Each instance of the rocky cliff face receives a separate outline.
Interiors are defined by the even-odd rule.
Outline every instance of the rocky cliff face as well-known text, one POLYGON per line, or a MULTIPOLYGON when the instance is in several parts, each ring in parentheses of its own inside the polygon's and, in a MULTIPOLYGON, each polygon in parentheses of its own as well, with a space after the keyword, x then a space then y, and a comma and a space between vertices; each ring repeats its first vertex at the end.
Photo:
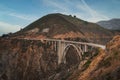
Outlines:
MULTIPOLYGON (((0 44, 1 42, 0 49, 0 80, 65 80, 69 78, 76 70, 81 69, 79 70, 83 70, 88 66, 84 65, 87 61, 88 60, 84 60, 81 62, 78 58, 78 54, 76 50, 72 47, 70 47, 65 57, 66 57, 66 63, 64 63, 58 64, 58 57, 57 52, 52 49, 52 45, 50 45, 46 42, 42 42, 38 40, 39 41, 20 39, 2 39, 4 38, 0 39, 0 44), (84 68, 81 67, 84 66, 84 68)), ((89 58, 86 54, 85 58, 90 60, 94 59, 90 56, 89 58)), ((93 50, 93 53, 97 52, 95 51, 97 50, 93 50)))
POLYGON ((13 39, 15 40, 7 40, 5 41, 1 40, 0 43, 3 43, 0 46, 0 52, 1 56, 0 60, 1 68, 1 79, 6 80, 44 80, 49 78, 47 77, 55 73, 56 70, 57 72, 57 54, 50 49, 50 46, 46 46, 45 43, 43 43, 39 41, 33 41, 19 40, 13 39))
POLYGON ((103 61, 99 62, 97 69, 95 70, 93 76, 91 80, 93 79, 100 80, 119 80, 120 78, 120 74, 119 76, 120 72, 120 62, 119 64, 120 58, 120 35, 116 36, 112 39, 114 40, 112 40, 107 44, 107 48, 105 52, 106 55, 105 56, 102 60, 103 61))
POLYGON ((114 40, 111 40, 107 45, 107 46, 106 50, 100 50, 99 54, 95 57, 94 58, 88 66, 88 68, 81 72, 80 73, 80 69, 79 72, 77 71, 72 75, 70 75, 72 76, 67 79, 70 80, 119 80, 120 78, 120 74, 119 76, 120 72, 120 62, 119 64, 120 60, 120 35, 117 36, 112 39, 114 40))
MULTIPOLYGON (((91 57, 86 57, 87 60, 84 60, 78 65, 79 62, 77 58, 76 51, 74 48, 70 47, 66 55, 66 59, 67 63, 58 65, 58 58, 57 53, 53 50, 52 49, 52 45, 48 45, 47 43, 39 41, 28 40, 20 39, 8 39, 10 40, 4 39, 0 39, 0 44, 1 42, 0 49, 0 80, 43 80, 77 80, 75 79, 82 80, 110 80, 108 79, 114 80, 118 80, 120 75, 120 62, 119 64, 120 58, 119 60, 120 54, 120 37, 119 35, 115 37, 114 38, 114 39, 110 41, 107 45, 107 46, 106 50, 94 50, 93 54, 94 53, 96 53, 99 55, 95 55, 91 57)), ((91 53, 92 52, 88 53, 91 54, 91 53)))

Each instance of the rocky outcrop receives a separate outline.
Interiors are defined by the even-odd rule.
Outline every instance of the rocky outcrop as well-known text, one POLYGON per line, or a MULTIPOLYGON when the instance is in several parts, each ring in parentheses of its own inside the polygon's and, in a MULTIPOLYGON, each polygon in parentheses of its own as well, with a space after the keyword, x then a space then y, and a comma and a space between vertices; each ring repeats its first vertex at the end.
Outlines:
POLYGON ((105 58, 100 62, 97 68, 94 73, 92 78, 90 79, 93 80, 93 79, 100 80, 119 80, 120 78, 120 74, 119 76, 120 72, 120 62, 119 64, 120 58, 120 35, 116 36, 112 39, 114 40, 112 40, 107 44, 107 48, 105 52, 106 54, 105 58))
POLYGON ((73 74, 75 75, 70 75, 73 76, 68 79, 69 80, 119 80, 120 78, 120 74, 119 76, 120 72, 120 35, 119 35, 117 36, 116 36, 108 43, 106 47, 107 47, 106 50, 100 50, 99 56, 98 54, 95 58, 94 56, 94 58, 89 65, 89 66, 86 70, 79 72, 81 71, 77 72, 77 71, 73 74))
POLYGON ((1 40, 0 43, 3 43, 0 46, 0 56, 1 54, 0 63, 0 75, 1 79, 6 80, 34 80, 44 80, 54 73, 57 69, 57 54, 54 52, 50 50, 50 46, 46 46, 45 43, 43 43, 39 41, 35 41, 19 40, 15 39, 13 40, 1 40), (3 78, 5 77, 6 79, 3 78))
POLYGON ((1 38, 0 41, 1 45, 0 46, 0 80, 64 80, 68 79, 71 75, 75 73, 76 70, 81 70, 81 71, 88 67, 89 62, 90 61, 92 61, 93 57, 95 54, 92 56, 88 56, 91 55, 93 52, 94 54, 97 50, 97 49, 92 52, 90 52, 90 55, 87 51, 86 55, 83 55, 84 60, 81 61, 78 56, 78 54, 76 50, 71 46, 68 50, 65 56, 66 62, 67 63, 64 63, 58 64, 58 57, 57 52, 52 49, 52 46, 54 45, 51 45, 46 42, 38 40, 17 39, 6 38, 1 38), (87 61, 88 59, 89 61, 87 61), (82 67, 83 66, 85 67, 82 67))
POLYGON ((26 40, 20 39, 0 39, 0 44, 1 42, 0 49, 0 80, 52 80, 60 80, 66 78, 66 76, 74 70, 74 68, 76 68, 74 64, 75 61, 74 60, 75 58, 74 57, 72 58, 70 57, 74 56, 74 50, 70 49, 71 55, 67 55, 69 56, 65 59, 69 60, 67 64, 62 64, 58 65, 58 59, 57 52, 53 51, 51 47, 53 45, 48 45, 47 43, 39 41, 26 40), (64 75, 65 74, 67 75, 64 75))

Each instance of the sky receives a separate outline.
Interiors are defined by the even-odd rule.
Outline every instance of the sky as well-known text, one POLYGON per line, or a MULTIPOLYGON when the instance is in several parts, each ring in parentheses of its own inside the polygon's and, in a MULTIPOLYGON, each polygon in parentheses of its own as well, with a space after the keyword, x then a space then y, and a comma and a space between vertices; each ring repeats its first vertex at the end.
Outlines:
POLYGON ((97 22, 103 20, 109 20, 113 18, 120 18, 120 0, 0 0, 0 35, 5 34, 11 32, 15 32, 25 27, 36 20, 48 14, 55 13, 60 13, 70 15, 76 15, 77 17, 86 21, 93 22, 97 22))

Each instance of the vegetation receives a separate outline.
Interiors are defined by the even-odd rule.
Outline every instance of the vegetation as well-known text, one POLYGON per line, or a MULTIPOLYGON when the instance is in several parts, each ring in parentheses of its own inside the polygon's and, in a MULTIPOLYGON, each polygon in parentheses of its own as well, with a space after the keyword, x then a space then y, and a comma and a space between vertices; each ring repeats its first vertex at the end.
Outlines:
POLYGON ((46 45, 45 44, 39 41, 38 43, 38 47, 42 46, 46 45))
POLYGON ((65 77, 64 77, 60 80, 66 80, 73 74, 70 72, 68 72, 65 77))
POLYGON ((76 15, 74 15, 74 18, 76 18, 76 15))
POLYGON ((100 48, 96 48, 98 49, 95 49, 95 54, 92 56, 94 57, 98 55, 100 53, 101 49, 100 48))
POLYGON ((86 21, 84 21, 84 23, 85 25, 90 24, 86 21))
POLYGON ((91 60, 88 60, 83 66, 85 71, 87 68, 88 68, 91 62, 91 60))
POLYGON ((4 34, 0 37, 3 37, 1 38, 8 37, 14 33, 9 32, 11 33, 5 34, 4 34))
POLYGON ((91 53, 89 52, 84 52, 83 57, 89 57, 91 53))
POLYGON ((107 68, 107 67, 111 66, 111 62, 109 62, 113 59, 110 57, 108 57, 108 58, 102 61, 99 65, 99 67, 103 67, 107 68))

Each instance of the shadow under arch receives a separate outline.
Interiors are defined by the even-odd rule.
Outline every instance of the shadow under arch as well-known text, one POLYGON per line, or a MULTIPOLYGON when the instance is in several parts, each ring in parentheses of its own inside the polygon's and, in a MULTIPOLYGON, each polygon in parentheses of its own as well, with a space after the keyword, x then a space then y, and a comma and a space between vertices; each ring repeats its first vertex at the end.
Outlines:
POLYGON ((82 50, 79 46, 73 44, 70 44, 66 45, 63 51, 62 63, 65 63, 63 64, 68 63, 72 65, 79 65, 79 64, 82 59, 82 55, 83 51, 82 50), (74 53, 68 51, 72 50, 76 51, 77 52, 72 52, 74 53), (66 58, 68 58, 69 56, 69 59, 66 58), (70 49, 71 50, 69 50, 69 49, 70 49), (72 56, 70 56, 70 55, 71 55, 72 56), (72 59, 73 60, 71 60, 71 59, 72 59), (72 64, 71 62, 72 61, 72 64))

